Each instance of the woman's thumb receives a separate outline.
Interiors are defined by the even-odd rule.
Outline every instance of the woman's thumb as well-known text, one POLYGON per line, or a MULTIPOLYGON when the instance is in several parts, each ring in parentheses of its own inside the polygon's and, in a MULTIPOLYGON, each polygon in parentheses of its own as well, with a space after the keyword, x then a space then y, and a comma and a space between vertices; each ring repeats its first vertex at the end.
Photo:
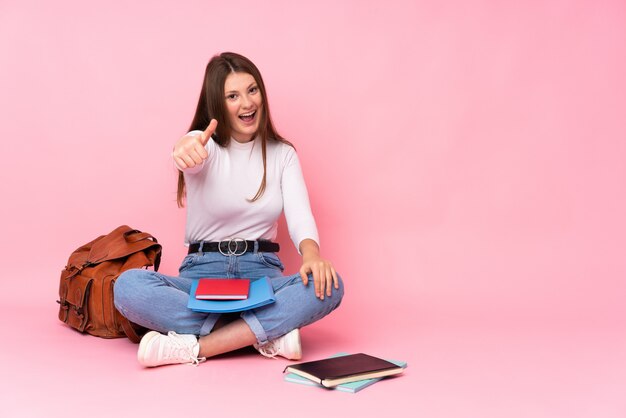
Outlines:
POLYGON ((208 126, 203 132, 201 135, 201 141, 203 145, 207 144, 209 139, 213 134, 215 131, 218 124, 217 120, 212 118, 208 126))

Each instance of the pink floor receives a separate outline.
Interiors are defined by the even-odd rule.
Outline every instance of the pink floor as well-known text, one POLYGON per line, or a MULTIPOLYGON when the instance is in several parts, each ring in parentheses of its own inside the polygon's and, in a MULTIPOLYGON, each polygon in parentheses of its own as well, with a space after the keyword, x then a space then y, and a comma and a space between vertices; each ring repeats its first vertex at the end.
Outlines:
POLYGON ((626 416, 626 335, 613 329, 589 325, 538 323, 506 327, 464 323, 454 325, 401 318, 386 327, 372 319, 372 329, 337 329, 350 310, 336 313, 303 331, 304 361, 321 358, 337 351, 363 351, 380 356, 406 360, 409 365, 404 375, 382 381, 356 394, 336 392, 283 382, 281 372, 289 361, 265 359, 251 349, 216 358, 197 367, 181 365, 142 370, 135 360, 136 346, 123 339, 107 340, 81 335, 67 328, 56 319, 56 307, 52 304, 37 308, 4 304, 1 309, 5 339, 0 354, 3 376, 0 383, 1 417, 63 417, 77 415, 95 417, 163 417, 167 416, 252 417, 293 416, 301 417, 368 416, 457 417, 587 417, 616 418, 626 416))

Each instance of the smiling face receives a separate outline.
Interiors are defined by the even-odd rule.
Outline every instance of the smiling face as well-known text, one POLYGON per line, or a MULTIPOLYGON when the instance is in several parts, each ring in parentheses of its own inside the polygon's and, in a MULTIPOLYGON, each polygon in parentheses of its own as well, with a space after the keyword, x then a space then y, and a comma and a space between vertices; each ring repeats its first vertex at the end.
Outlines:
POLYGON ((254 138, 258 130, 263 108, 262 95, 257 83, 253 76, 247 73, 239 72, 229 73, 225 81, 224 89, 226 109, 231 129, 231 134, 232 138, 239 142, 248 142, 254 138))

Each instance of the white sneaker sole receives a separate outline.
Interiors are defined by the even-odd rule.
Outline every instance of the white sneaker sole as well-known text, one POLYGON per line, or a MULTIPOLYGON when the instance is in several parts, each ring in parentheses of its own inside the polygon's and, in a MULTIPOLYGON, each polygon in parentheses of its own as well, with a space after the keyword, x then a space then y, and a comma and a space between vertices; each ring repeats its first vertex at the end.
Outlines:
POLYGON ((296 348, 297 347, 295 351, 288 353, 291 355, 288 357, 286 356, 284 357, 290 360, 300 360, 302 357, 302 349, 300 333, 300 329, 296 329, 292 331, 286 336, 287 340, 284 345, 291 347, 295 344, 296 348))
POLYGON ((146 367, 154 367, 154 365, 148 364, 146 361, 146 353, 151 346, 152 342, 155 338, 158 338, 162 335, 156 331, 150 331, 144 335, 140 342, 138 350, 137 355, 138 362, 142 365, 146 367))

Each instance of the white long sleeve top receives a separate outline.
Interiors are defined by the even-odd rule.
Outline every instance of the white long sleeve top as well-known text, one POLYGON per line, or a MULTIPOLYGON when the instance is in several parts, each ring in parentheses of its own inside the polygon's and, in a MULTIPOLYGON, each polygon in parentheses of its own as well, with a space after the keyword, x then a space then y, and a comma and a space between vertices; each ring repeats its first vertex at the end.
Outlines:
MULTIPOLYGON (((227 147, 221 147, 211 137, 205 147, 209 155, 202 165, 183 170, 186 186, 187 214, 185 240, 186 245, 202 241, 219 241, 233 238, 275 240, 277 235, 278 219, 283 209, 291 238, 297 250, 302 240, 310 238, 319 244, 318 231, 311 210, 308 194, 298 158, 294 148, 282 142, 271 140, 267 140, 267 167, 266 188, 264 194, 255 202, 249 202, 256 194, 261 184, 263 173, 261 139, 258 137, 248 143, 240 143, 231 138, 227 147)), ((187 135, 195 135, 202 131, 192 131, 187 135)))

